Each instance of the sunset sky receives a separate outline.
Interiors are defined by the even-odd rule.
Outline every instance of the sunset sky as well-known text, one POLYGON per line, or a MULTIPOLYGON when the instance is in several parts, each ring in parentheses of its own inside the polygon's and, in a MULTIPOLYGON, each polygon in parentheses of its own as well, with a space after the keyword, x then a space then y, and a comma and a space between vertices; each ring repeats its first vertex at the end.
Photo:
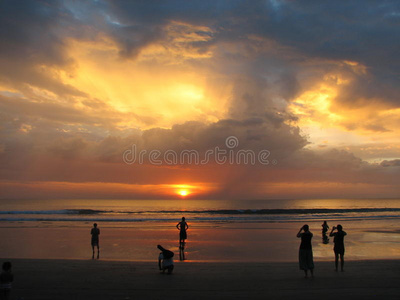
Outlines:
POLYGON ((252 1, 15 1, 0 1, 0 198, 60 198, 159 199, 168 198, 205 199, 330 198, 400 198, 400 1, 283 1, 278 0, 252 1), (217 163, 212 160, 205 164, 181 163, 177 164, 125 163, 122 155, 134 145, 140 150, 180 153, 185 150, 196 150, 202 158, 208 149, 269 151, 269 164, 217 163), (235 148, 226 147, 226 139, 233 136, 239 143, 235 148))

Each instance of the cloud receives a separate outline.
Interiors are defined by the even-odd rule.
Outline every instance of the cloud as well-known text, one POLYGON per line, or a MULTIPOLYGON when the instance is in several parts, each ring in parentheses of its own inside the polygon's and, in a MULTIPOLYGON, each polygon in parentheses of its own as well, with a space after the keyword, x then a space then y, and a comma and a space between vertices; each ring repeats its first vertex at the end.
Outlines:
POLYGON ((397 169, 388 167, 397 165, 399 113, 398 40, 399 5, 395 0, 384 3, 349 1, 339 6, 330 2, 321 2, 265 1, 99 1, 72 2, 56 1, 3 1, 0 5, 0 138, 0 178, 7 187, 6 198, 19 183, 26 188, 25 197, 31 191, 54 194, 42 185, 47 182, 67 195, 89 195, 98 182, 112 184, 103 190, 110 195, 123 184, 124 196, 129 197, 129 185, 135 186, 131 195, 141 197, 150 191, 136 186, 188 183, 214 187, 202 190, 201 197, 259 197, 283 194, 296 196, 296 188, 303 195, 334 195, 339 193, 335 184, 353 196, 361 186, 363 193, 387 190, 390 195, 396 194, 397 169), (212 163, 203 166, 184 164, 178 166, 130 165, 123 164, 122 154, 134 144, 141 150, 180 151, 193 149, 202 154, 218 146, 224 149, 227 136, 235 136, 240 143, 235 150, 269 151, 277 165, 220 165, 212 163), (69 183, 75 192, 69 193, 59 182, 69 183), (380 164, 368 163, 362 158, 383 160, 380 164), (326 146, 318 150, 315 145, 326 146))
POLYGON ((11 88, 25 90, 29 91, 31 87, 38 87, 62 95, 66 95, 83 96, 83 93, 71 86, 66 85, 61 82, 55 69, 62 67, 70 68, 71 59, 64 54, 64 34, 63 25, 70 24, 74 20, 58 1, 51 2, 19 1, 2 1, 0 11, 0 39, 2 42, 0 46, 0 82, 11 88))
POLYGON ((385 160, 381 162, 381 166, 386 167, 396 167, 400 166, 400 159, 397 159, 393 160, 385 160))

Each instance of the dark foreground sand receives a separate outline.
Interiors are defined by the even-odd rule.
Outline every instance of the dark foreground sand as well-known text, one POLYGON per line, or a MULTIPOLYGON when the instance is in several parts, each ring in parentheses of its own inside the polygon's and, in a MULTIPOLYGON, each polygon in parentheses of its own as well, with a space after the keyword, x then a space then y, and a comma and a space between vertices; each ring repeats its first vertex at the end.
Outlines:
POLYGON ((297 263, 212 263, 176 262, 174 275, 163 275, 159 273, 156 263, 83 260, 37 260, 11 259, 15 278, 12 293, 12 299, 52 299, 97 299, 185 299, 189 300, 198 299, 350 299, 400 299, 400 261, 347 261, 345 272, 333 272, 333 262, 316 262, 315 278, 305 279, 298 267, 297 263))

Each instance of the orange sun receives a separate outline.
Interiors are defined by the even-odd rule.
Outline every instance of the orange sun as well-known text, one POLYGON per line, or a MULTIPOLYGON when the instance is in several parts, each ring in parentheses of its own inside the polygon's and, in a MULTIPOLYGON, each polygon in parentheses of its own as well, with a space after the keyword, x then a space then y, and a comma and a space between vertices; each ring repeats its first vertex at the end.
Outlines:
POLYGON ((179 195, 184 197, 188 195, 189 193, 189 191, 185 189, 180 189, 182 190, 178 190, 178 193, 179 195))

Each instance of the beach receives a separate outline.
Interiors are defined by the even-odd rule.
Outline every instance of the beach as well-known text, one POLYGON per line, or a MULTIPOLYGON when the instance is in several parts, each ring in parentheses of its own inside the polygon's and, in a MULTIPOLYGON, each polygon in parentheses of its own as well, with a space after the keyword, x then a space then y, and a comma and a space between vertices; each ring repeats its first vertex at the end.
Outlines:
POLYGON ((210 263, 176 262, 173 275, 161 274, 158 270, 157 261, 150 262, 87 260, 50 260, 28 259, 12 259, 13 271, 15 279, 12 291, 12 299, 53 299, 83 299, 87 300, 94 299, 190 299, 347 299, 398 299, 400 292, 400 260, 382 260, 346 261, 345 272, 334 272, 334 262, 315 262, 315 277, 306 279, 303 272, 299 270, 297 262, 275 263, 210 263))
POLYGON ((4 202, 1 209, 0 235, 3 241, 0 245, 1 262, 12 261, 15 278, 11 299, 85 299, 189 299, 377 299, 398 299, 400 276, 400 232, 398 228, 400 206, 398 201, 383 201, 377 209, 370 201, 358 200, 260 201, 224 202, 216 201, 168 202, 169 206, 161 206, 159 202, 145 201, 86 201, 71 201, 43 202, 38 201, 4 202), (342 224, 347 234, 345 241, 345 272, 334 272, 333 238, 325 245, 321 237, 321 223, 326 219, 331 227, 342 224), (306 222, 315 236, 312 241, 315 269, 315 278, 305 279, 297 261, 300 239, 295 235, 306 222), (172 275, 160 275, 157 263, 158 252, 157 243, 175 252, 175 269, 172 275), (182 216, 186 216, 189 224, 188 238, 184 251, 185 257, 180 260, 178 244, 179 232, 176 227, 182 216), (100 232, 100 260, 91 260, 90 231, 94 222, 99 223, 100 232))

